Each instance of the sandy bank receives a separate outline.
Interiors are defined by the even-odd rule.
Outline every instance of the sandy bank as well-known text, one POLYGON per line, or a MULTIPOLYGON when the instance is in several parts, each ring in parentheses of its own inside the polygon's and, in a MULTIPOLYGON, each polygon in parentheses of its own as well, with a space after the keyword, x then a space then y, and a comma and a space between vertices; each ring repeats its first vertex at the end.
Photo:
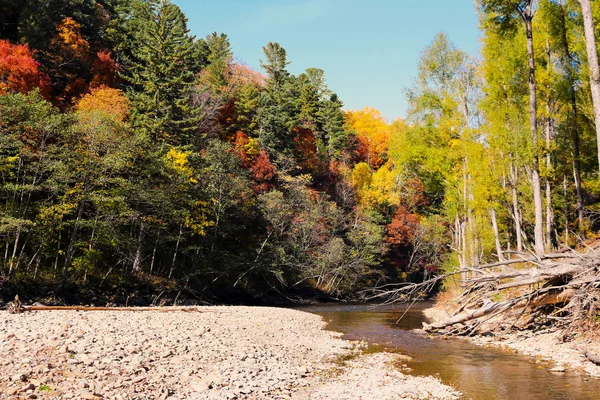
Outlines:
POLYGON ((395 356, 389 354, 359 355, 345 362, 339 361, 358 354, 355 344, 341 339, 338 334, 324 330, 325 323, 316 315, 288 309, 248 307, 203 307, 197 312, 103 312, 49 311, 12 315, 0 310, 0 398, 87 399, 377 399, 411 398, 454 399, 457 393, 434 378, 405 376, 392 366, 395 356))

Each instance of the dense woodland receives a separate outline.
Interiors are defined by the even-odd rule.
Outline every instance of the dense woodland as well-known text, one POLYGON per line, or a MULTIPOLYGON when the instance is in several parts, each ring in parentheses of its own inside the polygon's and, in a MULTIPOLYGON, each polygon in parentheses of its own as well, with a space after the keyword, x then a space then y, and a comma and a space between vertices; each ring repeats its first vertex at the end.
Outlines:
POLYGON ((377 110, 344 111, 342 100, 327 86, 324 71, 313 67, 296 76, 287 71, 291 58, 277 42, 265 44, 259 72, 236 60, 226 33, 210 33, 204 38, 191 36, 180 8, 165 0, 3 0, 0 4, 0 281, 4 295, 28 287, 44 288, 59 297, 72 290, 120 293, 137 284, 161 291, 177 291, 197 300, 246 301, 253 299, 295 299, 320 294, 340 299, 386 283, 421 280, 442 271, 510 257, 517 252, 549 252, 590 238, 598 226, 600 190, 597 135, 600 131, 600 82, 593 16, 600 18, 600 2, 565 0, 477 0, 482 35, 481 56, 476 59, 459 49, 441 32, 422 53, 414 85, 405 91, 411 106, 406 120, 387 121, 377 110))

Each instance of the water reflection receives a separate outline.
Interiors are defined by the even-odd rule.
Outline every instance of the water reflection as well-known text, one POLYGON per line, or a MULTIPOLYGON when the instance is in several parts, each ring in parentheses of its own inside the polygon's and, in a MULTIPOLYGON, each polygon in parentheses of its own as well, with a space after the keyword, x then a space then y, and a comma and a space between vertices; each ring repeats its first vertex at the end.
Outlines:
POLYGON ((328 328, 344 333, 346 338, 354 340, 365 340, 370 344, 369 351, 395 351, 412 356, 414 360, 408 363, 415 375, 437 375, 445 382, 453 385, 471 399, 549 400, 600 400, 600 380, 584 381, 584 376, 576 373, 557 374, 549 372, 547 368, 531 362, 529 358, 494 349, 484 349, 460 340, 449 340, 433 339, 409 331, 421 327, 424 319, 421 310, 430 304, 420 302, 404 314, 406 309, 405 305, 387 306, 353 305, 343 305, 333 304, 302 307, 302 310, 322 315, 328 323, 328 328), (404 313, 403 319, 398 320, 404 313))

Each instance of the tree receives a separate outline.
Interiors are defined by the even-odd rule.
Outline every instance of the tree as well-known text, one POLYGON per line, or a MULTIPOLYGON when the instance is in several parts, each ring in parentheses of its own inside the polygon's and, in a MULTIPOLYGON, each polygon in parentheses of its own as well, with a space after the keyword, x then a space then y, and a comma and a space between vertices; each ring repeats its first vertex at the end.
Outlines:
POLYGON ((534 152, 532 159, 531 177, 532 181, 535 215, 534 238, 534 245, 536 253, 543 254, 544 250, 543 207, 542 201, 538 146, 537 107, 537 98, 535 60, 533 37, 533 27, 532 23, 535 11, 534 4, 536 0, 480 0, 482 10, 489 16, 488 21, 503 30, 514 29, 516 19, 521 19, 525 26, 526 42, 528 59, 529 79, 529 114, 530 128, 534 152))
POLYGON ((260 63, 267 73, 266 86, 260 95, 258 104, 257 117, 258 124, 257 128, 260 141, 277 163, 281 159, 293 156, 293 130, 298 123, 298 116, 299 112, 297 99, 299 95, 295 77, 291 76, 286 68, 288 64, 286 50, 277 43, 270 42, 263 49, 266 60, 260 63))
POLYGON ((592 12, 591 4, 590 0, 578 0, 582 10, 585 38, 590 79, 590 83, 594 112, 594 118, 596 129, 596 134, 598 151, 599 169, 600 167, 600 69, 598 61, 598 54, 596 42, 595 29, 592 12))
POLYGON ((98 111, 104 112, 110 115, 114 115, 118 119, 122 121, 127 117, 129 110, 128 102, 122 91, 104 86, 92 89, 89 93, 83 96, 77 103, 75 108, 80 111, 85 111, 89 112, 98 111))
POLYGON ((39 71, 40 64, 34 58, 32 53, 27 45, 12 45, 8 40, 0 40, 0 95, 9 91, 15 92, 26 93, 38 87, 43 93, 48 94, 49 85, 48 77, 39 71))
POLYGON ((332 94, 329 99, 324 100, 318 112, 321 128, 323 132, 326 144, 327 152, 330 159, 337 160, 341 158, 348 145, 348 134, 344 126, 345 118, 344 114, 342 110, 343 104, 336 94, 332 94))
POLYGON ((366 148, 366 161, 372 168, 377 169, 387 160, 387 152, 389 147, 390 137, 390 129, 379 111, 369 107, 359 111, 351 111, 346 114, 346 124, 357 133, 358 140, 366 148))
POLYGON ((186 18, 179 8, 168 1, 144 0, 134 3, 131 57, 123 59, 124 71, 121 75, 127 84, 127 94, 131 104, 131 115, 134 126, 146 134, 154 141, 165 141, 178 144, 189 143, 196 128, 199 117, 198 112, 190 102, 191 90, 195 82, 195 74, 197 70, 196 49, 193 37, 189 35, 186 18))

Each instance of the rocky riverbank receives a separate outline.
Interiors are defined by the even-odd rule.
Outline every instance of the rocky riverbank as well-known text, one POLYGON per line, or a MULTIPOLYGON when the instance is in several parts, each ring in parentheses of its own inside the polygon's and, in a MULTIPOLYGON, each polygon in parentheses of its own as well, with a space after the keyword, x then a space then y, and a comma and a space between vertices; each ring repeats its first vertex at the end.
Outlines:
MULTIPOLYGON (((582 334, 570 335, 566 332, 555 329, 541 329, 536 331, 526 330, 494 333, 484 336, 477 335, 464 338, 477 345, 496 347, 535 358, 536 362, 547 366, 552 372, 561 373, 568 369, 583 372, 591 376, 600 377, 600 366, 593 363, 583 354, 587 351, 600 356, 600 342, 598 338, 588 337, 582 334)), ((424 314, 432 322, 437 322, 448 318, 449 316, 444 307, 437 306, 424 310, 424 314)))
POLYGON ((362 354, 356 343, 343 340, 336 333, 324 330, 325 324, 319 316, 294 310, 262 307, 201 307, 188 312, 132 311, 39 311, 13 315, 0 311, 0 399, 362 399, 426 398, 431 399, 446 399, 459 398, 456 391, 431 377, 412 377, 404 375, 393 365, 397 356, 383 353, 368 355, 362 354))

